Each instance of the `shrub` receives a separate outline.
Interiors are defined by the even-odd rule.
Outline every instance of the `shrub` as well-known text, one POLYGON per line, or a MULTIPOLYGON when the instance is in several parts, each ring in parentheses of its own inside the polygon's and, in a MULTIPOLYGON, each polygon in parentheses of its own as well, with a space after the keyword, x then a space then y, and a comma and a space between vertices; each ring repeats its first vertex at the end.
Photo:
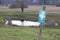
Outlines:
MULTIPOLYGON (((14 1, 10 6, 9 8, 21 8, 22 6, 22 2, 20 1, 14 1)), ((28 7, 27 2, 24 2, 23 5, 24 8, 27 8, 28 7)))

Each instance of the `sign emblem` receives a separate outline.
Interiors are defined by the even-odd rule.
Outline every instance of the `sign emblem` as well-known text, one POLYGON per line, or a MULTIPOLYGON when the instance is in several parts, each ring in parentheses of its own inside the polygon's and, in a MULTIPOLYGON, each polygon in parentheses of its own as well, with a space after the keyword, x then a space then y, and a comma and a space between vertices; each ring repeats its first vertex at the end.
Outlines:
POLYGON ((38 22, 44 24, 46 19, 46 11, 45 10, 41 10, 39 11, 38 22))

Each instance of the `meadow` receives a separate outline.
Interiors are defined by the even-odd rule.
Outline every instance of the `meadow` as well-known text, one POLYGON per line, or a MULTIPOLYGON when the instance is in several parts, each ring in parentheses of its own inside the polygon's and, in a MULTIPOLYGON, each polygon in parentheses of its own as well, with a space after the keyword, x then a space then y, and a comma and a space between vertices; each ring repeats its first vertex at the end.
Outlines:
MULTIPOLYGON (((13 19, 22 19, 26 20, 30 21, 28 20, 33 21, 38 21, 38 18, 39 12, 27 12, 15 11, 8 11, 10 12, 6 11, 8 12, 4 11, 6 12, 2 11, 4 12, 0 11, 0 23, 4 23, 6 18, 7 20, 8 18, 13 19)), ((52 20, 60 24, 60 14, 56 13, 47 13, 47 14, 46 18, 47 16, 46 21, 51 20, 52 20)))
MULTIPOLYGON (((16 27, 10 26, 6 27, 0 27, 0 40, 38 40, 39 30, 39 28, 35 28, 25 27, 18 27, 14 26, 16 27)), ((43 34, 42 40, 60 40, 60 27, 44 27, 43 29, 43 33, 42 36, 43 34)))
MULTIPOLYGON (((40 13, 36 12, 23 12, 23 13, 20 11, 16 11, 15 9, 15 11, 12 9, 7 9, 5 8, 1 9, 0 7, 0 40, 38 40, 39 32, 40 28, 36 28, 28 27, 24 27, 10 26, 6 26, 4 25, 5 21, 5 18, 10 18, 8 17, 14 18, 18 18, 22 19, 22 18, 26 20, 37 21, 38 19, 38 14, 40 13)), ((42 40, 60 40, 60 14, 58 13, 54 14, 56 13, 47 13, 47 17, 46 20, 53 20, 59 23, 59 25, 57 26, 47 26, 49 27, 44 26, 43 29, 43 35, 42 33, 43 37, 42 40)))

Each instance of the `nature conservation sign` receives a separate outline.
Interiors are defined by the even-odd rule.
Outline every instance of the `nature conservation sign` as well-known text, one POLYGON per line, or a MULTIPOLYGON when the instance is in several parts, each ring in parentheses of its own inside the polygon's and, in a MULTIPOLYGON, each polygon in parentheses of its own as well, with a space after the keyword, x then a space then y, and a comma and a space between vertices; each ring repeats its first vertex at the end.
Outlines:
POLYGON ((46 18, 46 10, 41 10, 39 11, 38 22, 41 24, 45 24, 46 18))

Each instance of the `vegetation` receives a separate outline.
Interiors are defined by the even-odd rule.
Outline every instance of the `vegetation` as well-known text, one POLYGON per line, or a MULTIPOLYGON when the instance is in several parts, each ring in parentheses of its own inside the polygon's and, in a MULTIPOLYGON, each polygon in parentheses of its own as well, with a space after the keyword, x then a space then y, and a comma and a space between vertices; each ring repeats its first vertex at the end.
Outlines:
MULTIPOLYGON (((11 17, 9 18, 15 18, 28 20, 37 21, 38 19, 38 14, 40 13, 36 12, 23 12, 23 13, 19 11, 0 11, 0 22, 4 22, 4 19, 11 17)), ((47 18, 45 19, 49 20, 53 20, 59 23, 60 25, 60 15, 59 14, 49 13, 48 15, 47 13, 47 18)))
MULTIPOLYGON (((4 26, 0 26, 0 40, 38 40, 39 30, 39 28, 35 28, 25 27, 19 27, 13 26, 15 27, 11 26, 6 26, 8 27, 4 26)), ((19 11, 14 11, 16 10, 12 11, 11 9, 0 9, 0 25, 4 25, 5 19, 6 18, 10 18, 8 17, 15 18, 22 18, 28 20, 30 20, 37 21, 38 17, 38 14, 40 13, 36 12, 23 12, 23 13, 19 11)), ((60 26, 55 26, 57 27, 53 26, 55 27, 50 26, 48 27, 44 27, 43 30, 43 38, 41 39, 46 40, 60 40, 60 26)), ((60 15, 59 14, 55 14, 51 13, 52 14, 47 14, 47 20, 52 20, 56 21, 60 23, 60 15)))
MULTIPOLYGON (((0 40, 38 40, 39 30, 39 28, 35 28, 23 27, 13 27, 9 26, 11 27, 0 27, 0 40)), ((43 37, 42 39, 45 40, 60 40, 60 27, 44 27, 43 30, 43 35, 42 33, 43 37)))

